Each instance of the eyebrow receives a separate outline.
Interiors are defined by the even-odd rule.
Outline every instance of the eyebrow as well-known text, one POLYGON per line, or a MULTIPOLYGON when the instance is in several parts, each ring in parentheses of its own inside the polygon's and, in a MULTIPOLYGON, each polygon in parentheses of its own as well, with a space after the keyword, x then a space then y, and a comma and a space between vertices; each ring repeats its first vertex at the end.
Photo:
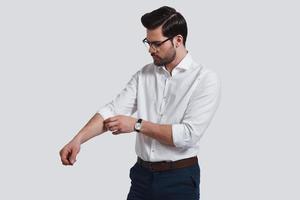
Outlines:
POLYGON ((151 41, 146 38, 145 39, 150 43, 158 43, 162 41, 151 41))

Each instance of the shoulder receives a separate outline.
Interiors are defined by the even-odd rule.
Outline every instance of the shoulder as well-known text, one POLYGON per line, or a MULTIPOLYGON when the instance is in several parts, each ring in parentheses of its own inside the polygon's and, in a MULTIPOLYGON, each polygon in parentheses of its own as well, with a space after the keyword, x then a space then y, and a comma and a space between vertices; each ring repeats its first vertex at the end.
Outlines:
POLYGON ((211 82, 211 81, 215 82, 219 82, 220 81, 220 77, 218 73, 213 69, 204 64, 200 64, 194 63, 196 70, 197 68, 198 75, 198 79, 206 82, 211 82))
POLYGON ((213 69, 204 64, 199 64, 195 62, 193 62, 193 66, 192 69, 193 69, 192 73, 196 74, 196 78, 198 83, 197 90, 199 91, 207 90, 220 90, 221 86, 221 80, 219 74, 213 69))
POLYGON ((145 65, 140 69, 141 73, 145 73, 154 72, 154 71, 157 66, 156 66, 152 63, 150 63, 145 65))
POLYGON ((156 66, 152 63, 148 63, 150 64, 147 64, 140 68, 136 73, 138 76, 147 76, 153 74, 151 75, 155 74, 157 66, 156 66))
POLYGON ((132 79, 136 79, 137 80, 141 78, 142 77, 149 76, 150 74, 154 74, 155 72, 155 68, 156 66, 152 63, 148 63, 150 64, 147 64, 142 67, 132 75, 132 79))
POLYGON ((189 55, 190 68, 189 72, 195 75, 196 75, 197 79, 200 80, 216 80, 216 81, 220 79, 218 74, 210 67, 209 67, 205 64, 195 61, 191 54, 189 52, 188 57, 189 55))

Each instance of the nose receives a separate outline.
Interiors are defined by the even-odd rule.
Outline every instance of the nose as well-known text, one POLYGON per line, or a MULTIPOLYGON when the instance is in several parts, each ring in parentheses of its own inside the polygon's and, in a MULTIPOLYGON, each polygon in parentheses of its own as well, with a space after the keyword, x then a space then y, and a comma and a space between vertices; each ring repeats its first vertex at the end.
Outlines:
POLYGON ((156 48, 155 50, 151 45, 148 50, 149 53, 151 54, 156 52, 156 48))

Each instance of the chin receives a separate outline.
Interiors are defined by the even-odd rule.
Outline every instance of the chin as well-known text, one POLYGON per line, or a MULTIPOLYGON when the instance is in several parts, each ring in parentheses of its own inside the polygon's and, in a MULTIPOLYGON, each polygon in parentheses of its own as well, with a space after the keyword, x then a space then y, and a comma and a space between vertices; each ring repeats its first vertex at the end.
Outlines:
POLYGON ((153 63, 158 66, 162 66, 162 63, 156 62, 154 61, 153 63))

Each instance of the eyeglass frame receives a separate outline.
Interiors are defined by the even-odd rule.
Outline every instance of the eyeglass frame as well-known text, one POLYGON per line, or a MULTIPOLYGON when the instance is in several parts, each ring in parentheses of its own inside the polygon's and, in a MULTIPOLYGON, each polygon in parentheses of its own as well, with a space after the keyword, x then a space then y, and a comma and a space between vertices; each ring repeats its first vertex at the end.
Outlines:
POLYGON ((169 40, 174 38, 174 36, 170 37, 168 37, 168 38, 160 42, 158 41, 150 42, 146 39, 148 38, 144 38, 142 42, 143 42, 144 45, 148 48, 153 48, 154 50, 158 50, 158 49, 161 45, 169 40), (149 45, 149 47, 147 46, 145 45, 149 45))

